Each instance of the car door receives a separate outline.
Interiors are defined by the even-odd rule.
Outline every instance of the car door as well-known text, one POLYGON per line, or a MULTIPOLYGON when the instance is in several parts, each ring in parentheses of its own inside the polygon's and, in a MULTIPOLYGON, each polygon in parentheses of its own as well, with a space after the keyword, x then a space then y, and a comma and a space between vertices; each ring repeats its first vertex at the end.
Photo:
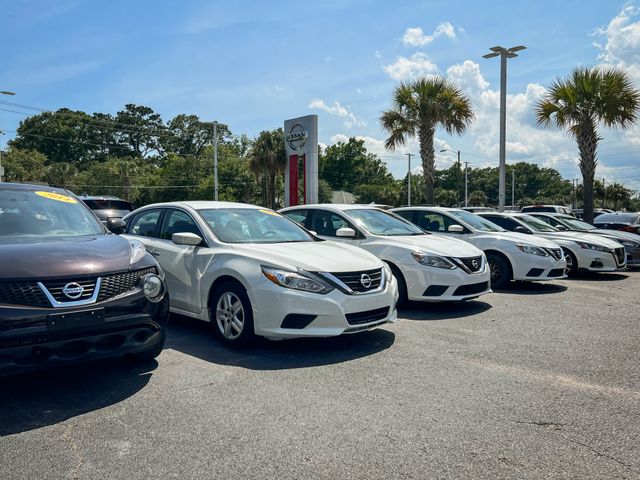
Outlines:
POLYGON ((160 234, 160 227, 163 214, 163 209, 159 208, 144 210, 137 214, 127 221, 126 235, 132 236, 137 240, 144 244, 147 251, 153 255, 154 250, 157 246, 160 234))
POLYGON ((427 210, 417 210, 416 209, 414 219, 411 221, 424 230, 433 233, 443 235, 462 240, 467 241, 469 236, 469 230, 462 225, 453 218, 440 212, 427 210), (454 225, 462 228, 462 231, 458 232, 449 231, 449 228, 454 225))
POLYGON ((360 245, 362 235, 356 227, 343 216, 337 213, 321 209, 313 209, 310 221, 310 230, 314 231, 320 238, 350 244, 356 246, 360 245), (336 231, 341 228, 352 228, 356 234, 353 238, 345 237, 338 237, 336 231))
POLYGON ((152 253, 158 260, 165 271, 166 281, 172 306, 190 312, 199 313, 203 308, 200 289, 201 281, 212 254, 200 229, 189 213, 180 209, 168 208, 165 212, 161 225, 159 238, 154 245, 152 253), (172 240, 173 233, 194 233, 204 240, 200 246, 174 244, 172 240))

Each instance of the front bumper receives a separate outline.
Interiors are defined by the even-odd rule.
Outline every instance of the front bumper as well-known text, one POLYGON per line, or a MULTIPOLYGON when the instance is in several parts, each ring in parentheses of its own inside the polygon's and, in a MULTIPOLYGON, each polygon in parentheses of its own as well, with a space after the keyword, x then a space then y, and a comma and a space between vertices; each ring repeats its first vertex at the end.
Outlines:
POLYGON ((559 261, 551 256, 544 257, 523 253, 515 255, 511 260, 514 280, 521 281, 546 281, 566 278, 566 261, 564 255, 559 261))
POLYGON ((139 288, 128 294, 106 301, 80 307, 62 308, 43 308, 0 305, 0 374, 10 374, 47 367, 58 366, 145 351, 162 341, 169 312, 169 299, 167 295, 158 303, 149 302, 139 288), (61 326, 58 320, 61 314, 67 314, 72 318, 90 316, 85 312, 94 312, 104 320, 88 324, 68 322, 61 326))
POLYGON ((613 253, 595 251, 586 249, 580 249, 579 256, 577 257, 579 270, 593 272, 612 272, 625 270, 627 266, 626 261, 626 257, 623 261, 619 261, 613 253))
POLYGON ((430 302, 451 301, 461 301, 473 299, 485 294, 493 292, 490 288, 490 272, 488 264, 485 262, 483 270, 477 273, 467 273, 460 268, 449 270, 425 266, 416 262, 414 263, 398 265, 406 281, 408 299, 414 301, 430 302))
POLYGON ((255 287, 247 291, 253 310, 255 334, 272 339, 285 339, 307 337, 328 337, 370 330, 386 323, 394 323, 397 318, 396 304, 398 299, 397 284, 393 276, 389 283, 380 292, 356 295, 347 295, 336 289, 324 295, 304 292, 277 286, 268 280, 260 280, 255 287))

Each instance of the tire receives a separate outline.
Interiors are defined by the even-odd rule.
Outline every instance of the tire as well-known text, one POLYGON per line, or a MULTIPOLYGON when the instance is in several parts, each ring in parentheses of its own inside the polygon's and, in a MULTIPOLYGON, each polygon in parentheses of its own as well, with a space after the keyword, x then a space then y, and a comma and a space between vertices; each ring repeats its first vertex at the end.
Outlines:
POLYGON ((393 275, 396 279, 398 286, 399 297, 397 305, 401 307, 406 307, 408 304, 408 295, 406 282, 403 275, 399 269, 394 265, 389 265, 391 269, 393 275))
POLYGON ((578 265, 577 260, 575 256, 571 251, 567 249, 563 249, 567 263, 567 266, 565 271, 568 276, 573 276, 577 274, 578 270, 578 265))
POLYGON ((490 268, 491 278, 490 282, 492 289, 500 289, 505 287, 510 281, 512 276, 511 272, 511 268, 508 261, 501 255, 494 253, 487 253, 486 256, 490 268))
POLYGON ((212 322, 217 335, 226 344, 230 346, 244 346, 250 344, 255 338, 254 325, 252 307, 249 299, 244 288, 236 282, 225 282, 216 288, 212 295, 212 322))
POLYGON ((151 348, 144 351, 127 355, 127 359, 135 363, 144 363, 149 362, 158 357, 164 348, 166 340, 166 331, 163 326, 161 333, 161 340, 151 348))

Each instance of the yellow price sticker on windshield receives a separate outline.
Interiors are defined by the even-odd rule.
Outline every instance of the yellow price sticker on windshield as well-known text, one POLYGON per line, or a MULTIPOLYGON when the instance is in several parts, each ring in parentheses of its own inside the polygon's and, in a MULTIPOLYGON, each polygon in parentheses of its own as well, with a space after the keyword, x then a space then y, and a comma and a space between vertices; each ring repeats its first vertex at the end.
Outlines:
POLYGON ((51 192, 40 191, 36 191, 35 194, 40 196, 46 198, 66 203, 70 203, 74 204, 78 202, 74 198, 64 195, 51 192))
POLYGON ((260 212, 274 216, 279 216, 281 215, 276 212, 268 210, 265 210, 261 209, 260 212))

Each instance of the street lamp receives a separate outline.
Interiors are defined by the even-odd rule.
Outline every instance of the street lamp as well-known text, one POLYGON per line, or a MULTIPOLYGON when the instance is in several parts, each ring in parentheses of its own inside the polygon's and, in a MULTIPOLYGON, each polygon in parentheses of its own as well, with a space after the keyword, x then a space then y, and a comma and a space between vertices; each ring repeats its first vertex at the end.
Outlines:
MULTIPOLYGON (((459 194, 459 173, 461 166, 460 154, 461 154, 460 150, 454 151, 450 149, 441 149, 440 152, 449 152, 457 154, 457 171, 456 175, 457 187, 456 193, 457 195, 456 199, 458 202, 459 194)), ((465 162, 465 208, 467 205, 467 167, 466 169, 467 162, 465 162)))
POLYGON ((500 148, 499 171, 499 210, 504 212, 505 200, 505 164, 506 128, 506 97, 507 59, 518 57, 517 52, 527 48, 521 45, 506 49, 500 46, 490 48, 491 52, 482 56, 487 59, 500 56, 501 60, 500 81, 500 148))

